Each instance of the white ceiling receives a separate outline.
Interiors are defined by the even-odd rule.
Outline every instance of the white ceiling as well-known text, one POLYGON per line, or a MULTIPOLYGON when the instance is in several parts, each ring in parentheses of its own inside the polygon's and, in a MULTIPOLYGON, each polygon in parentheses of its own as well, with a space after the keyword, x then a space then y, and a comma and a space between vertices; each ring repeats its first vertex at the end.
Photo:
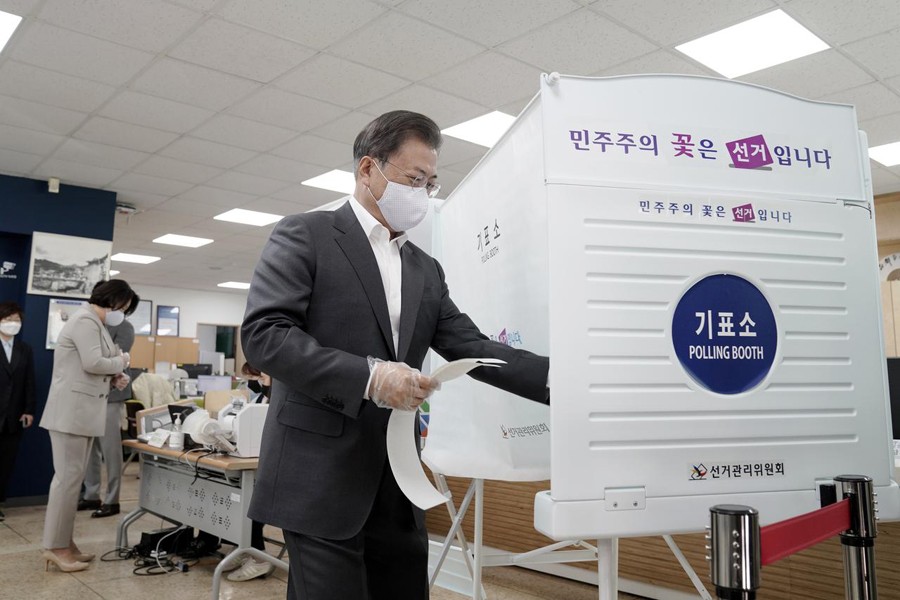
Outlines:
MULTIPOLYGON (((384 111, 402 108, 428 113, 443 129, 495 109, 516 114, 537 90, 541 71, 588 75, 660 72, 716 75, 673 49, 675 45, 780 7, 828 43, 832 49, 739 78, 809 98, 854 104, 872 146, 900 140, 900 1, 894 0, 255 0, 0 0, 0 9, 27 17, 0 56, 0 173, 106 189, 141 210, 136 216, 116 218, 114 251, 163 256, 152 265, 113 264, 132 283, 209 290, 226 280, 248 281, 271 226, 259 228, 211 220, 214 215, 236 207, 287 215, 327 203, 341 195, 299 185, 301 181, 334 168, 352 169, 351 141, 366 122, 384 111), (151 243, 167 232, 211 238, 216 242, 196 250, 151 243)), ((442 195, 450 192, 485 152, 480 146, 448 138, 439 163, 442 195)), ((875 194, 900 191, 900 167, 886 168, 872 162, 875 194)))

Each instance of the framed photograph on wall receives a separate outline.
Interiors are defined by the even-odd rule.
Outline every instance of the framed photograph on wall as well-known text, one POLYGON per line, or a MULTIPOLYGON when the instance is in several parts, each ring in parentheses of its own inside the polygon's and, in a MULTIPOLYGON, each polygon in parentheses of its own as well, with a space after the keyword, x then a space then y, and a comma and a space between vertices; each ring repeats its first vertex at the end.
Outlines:
POLYGON ((112 247, 111 241, 38 232, 33 232, 27 292, 33 294, 71 297, 78 298, 89 298, 94 285, 109 278, 109 264, 112 247))
POLYGON ((59 335, 61 331, 71 316, 80 308, 84 306, 88 306, 88 302, 84 300, 64 299, 51 298, 49 301, 48 314, 48 321, 46 341, 46 349, 53 351, 56 347, 59 335))
POLYGON ((153 302, 150 300, 144 300, 142 299, 134 313, 126 318, 133 325, 135 335, 149 336, 153 334, 152 323, 152 316, 153 302))
POLYGON ((179 334, 179 318, 180 310, 178 306, 174 306, 158 305, 157 310, 157 336, 170 336, 177 337, 179 334))

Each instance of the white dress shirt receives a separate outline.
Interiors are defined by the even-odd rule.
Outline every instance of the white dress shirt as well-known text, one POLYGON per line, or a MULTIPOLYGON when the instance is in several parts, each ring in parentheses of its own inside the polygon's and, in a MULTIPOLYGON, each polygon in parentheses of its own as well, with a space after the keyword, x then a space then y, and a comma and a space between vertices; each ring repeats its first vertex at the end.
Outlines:
POLYGON ((5 354, 8 362, 11 364, 11 360, 14 340, 16 338, 12 337, 8 341, 0 337, 0 345, 2 345, 5 354))

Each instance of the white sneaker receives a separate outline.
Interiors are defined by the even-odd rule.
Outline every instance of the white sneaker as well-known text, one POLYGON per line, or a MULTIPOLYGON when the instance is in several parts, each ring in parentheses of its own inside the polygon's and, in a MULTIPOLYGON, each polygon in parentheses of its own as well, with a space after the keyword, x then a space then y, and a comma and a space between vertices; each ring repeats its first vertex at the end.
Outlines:
MULTIPOLYGON (((244 554, 236 560, 231 561, 231 563, 222 571, 226 573, 234 571, 240 568, 253 558, 246 554, 244 554)), ((227 556, 221 560, 227 559, 229 557, 227 556)))
POLYGON ((266 562, 258 562, 251 558, 249 558, 241 567, 241 568, 231 573, 227 576, 227 580, 234 582, 238 582, 247 581, 259 577, 265 577, 272 573, 276 568, 273 564, 266 562))

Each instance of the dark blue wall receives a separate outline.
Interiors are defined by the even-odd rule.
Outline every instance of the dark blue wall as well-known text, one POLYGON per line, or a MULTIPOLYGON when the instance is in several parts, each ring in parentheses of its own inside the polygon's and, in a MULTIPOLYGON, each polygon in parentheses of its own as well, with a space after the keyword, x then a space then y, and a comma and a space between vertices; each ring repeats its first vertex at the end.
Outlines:
POLYGON ((0 175, 0 268, 3 262, 16 262, 15 279, 0 277, 0 301, 15 300, 24 308, 25 316, 21 337, 34 350, 37 388, 37 407, 34 426, 26 430, 19 452, 16 467, 7 492, 8 498, 46 496, 53 473, 48 432, 37 427, 46 399, 52 374, 53 352, 45 349, 49 301, 50 296, 26 294, 32 235, 34 231, 106 240, 113 240, 116 193, 61 184, 59 194, 49 194, 47 182, 0 175))

